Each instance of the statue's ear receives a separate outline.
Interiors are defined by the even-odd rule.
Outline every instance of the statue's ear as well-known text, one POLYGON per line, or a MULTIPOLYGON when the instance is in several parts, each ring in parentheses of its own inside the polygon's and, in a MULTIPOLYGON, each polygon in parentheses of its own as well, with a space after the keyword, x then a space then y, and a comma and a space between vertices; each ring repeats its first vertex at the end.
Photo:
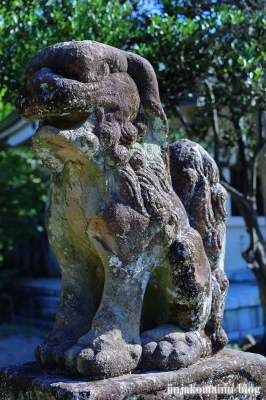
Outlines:
POLYGON ((132 78, 135 82, 138 88, 141 103, 149 122, 152 126, 153 130, 157 131, 157 133, 159 128, 159 134, 161 138, 165 137, 164 141, 168 135, 168 125, 167 120, 160 101, 158 85, 156 76, 152 66, 147 60, 133 53, 127 52, 126 55, 127 56, 128 68, 127 72, 132 78))

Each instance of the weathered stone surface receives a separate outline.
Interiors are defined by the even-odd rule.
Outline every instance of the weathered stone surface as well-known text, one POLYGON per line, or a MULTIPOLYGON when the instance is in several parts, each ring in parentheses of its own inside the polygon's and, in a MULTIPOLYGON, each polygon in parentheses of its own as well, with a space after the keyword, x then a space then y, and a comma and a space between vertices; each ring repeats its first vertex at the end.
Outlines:
POLYGON ((52 368, 59 366, 78 376, 97 379, 118 376, 140 368, 166 370, 188 365, 223 348, 228 339, 221 326, 228 281, 223 271, 225 227, 225 205, 226 193, 219 183, 218 169, 211 157, 196 143, 184 140, 171 146, 169 160, 167 120, 161 106, 156 76, 150 64, 144 58, 92 41, 61 43, 51 46, 37 54, 26 66, 26 83, 17 96, 16 105, 21 115, 28 119, 40 119, 40 126, 33 140, 33 150, 51 173, 50 206, 47 215, 47 228, 51 244, 62 269, 62 292, 54 330, 36 350, 36 358, 42 366, 52 368))
POLYGON ((66 372, 58 370, 44 370, 36 363, 28 363, 23 365, 6 367, 0 371, 1 387, 0 392, 1 400, 83 400, 87 399, 94 400, 126 400, 193 399, 197 400, 218 399, 266 399, 266 359, 259 355, 230 350, 223 350, 215 356, 206 358, 199 361, 194 365, 177 371, 163 372, 135 373, 92 383, 87 380, 69 377, 66 372), (231 388, 235 388, 236 392, 233 396, 229 394, 212 395, 202 394, 178 395, 176 389, 191 385, 207 389, 207 385, 221 387, 227 384, 231 388), (238 384, 243 390, 246 383, 250 393, 238 393, 238 384))

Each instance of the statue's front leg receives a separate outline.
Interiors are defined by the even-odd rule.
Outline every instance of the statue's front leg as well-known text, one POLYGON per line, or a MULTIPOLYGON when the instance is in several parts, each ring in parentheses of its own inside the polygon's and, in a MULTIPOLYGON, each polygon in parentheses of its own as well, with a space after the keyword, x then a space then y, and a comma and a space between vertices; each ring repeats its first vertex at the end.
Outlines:
POLYGON ((88 333, 79 339, 77 345, 70 349, 65 355, 68 368, 73 368, 75 357, 77 370, 82 376, 101 379, 127 373, 135 369, 139 361, 142 351, 141 343, 139 335, 140 325, 140 318, 144 293, 152 270, 154 267, 154 256, 145 254, 139 256, 136 260, 126 264, 122 263, 117 256, 111 256, 105 264, 105 284, 100 306, 93 320, 91 329, 88 333))
POLYGON ((86 377, 102 379, 127 373, 135 369, 138 364, 142 350, 140 338, 140 319, 144 294, 150 277, 164 250, 164 246, 154 247, 152 240, 153 236, 149 229, 149 218, 132 209, 124 198, 115 195, 106 207, 101 216, 90 223, 87 231, 92 240, 104 267, 105 277, 104 287, 100 305, 94 317, 90 331, 79 339, 76 345, 65 353, 66 367, 71 373, 77 372, 86 377))
POLYGON ((72 211, 76 217, 74 224, 69 222, 68 204, 71 200, 70 194, 75 188, 71 184, 75 177, 76 186, 79 183, 75 174, 69 185, 64 183, 66 176, 69 178, 71 174, 67 165, 60 179, 52 176, 51 183, 50 199, 51 204, 47 213, 46 224, 50 242, 61 268, 62 274, 62 284, 60 302, 53 331, 46 337, 45 341, 36 348, 35 355, 40 364, 44 366, 50 367, 58 365, 64 367, 64 361, 63 356, 65 351, 75 343, 84 334, 89 331, 92 321, 100 302, 104 279, 104 273, 100 258, 98 256, 92 243, 86 239, 85 229, 82 237, 82 226, 86 227, 86 221, 79 209, 78 204, 78 190, 75 191, 77 204, 76 209, 72 211))
MULTIPOLYGON (((53 331, 46 337, 45 341, 36 348, 35 353, 36 358, 42 366, 52 367, 57 365, 64 366, 64 352, 75 343, 84 334, 89 331, 92 321, 100 302, 104 279, 104 273, 101 261, 92 243, 88 238, 86 233, 87 217, 84 213, 83 208, 84 199, 83 186, 87 189, 89 193, 95 193, 94 186, 87 174, 87 166, 88 160, 84 157, 82 152, 77 150, 73 144, 60 134, 59 130, 52 127, 40 128, 33 141, 34 151, 40 157, 51 172, 50 197, 50 204, 46 218, 46 225, 50 243, 60 265, 62 274, 62 284, 60 302, 53 331)), ((69 131, 63 131, 65 135, 69 131)))

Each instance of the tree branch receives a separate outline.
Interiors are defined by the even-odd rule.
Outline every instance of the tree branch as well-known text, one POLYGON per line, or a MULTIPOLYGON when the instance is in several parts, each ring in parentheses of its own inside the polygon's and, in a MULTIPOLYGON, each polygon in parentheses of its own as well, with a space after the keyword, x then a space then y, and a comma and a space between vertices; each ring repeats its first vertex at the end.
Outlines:
POLYGON ((253 157, 252 158, 252 165, 251 163, 252 169, 251 171, 252 175, 252 197, 256 196, 257 184, 257 173, 259 158, 261 154, 265 149, 266 139, 266 112, 264 109, 260 109, 259 112, 259 140, 256 146, 253 157))
POLYGON ((242 203, 249 208, 250 208, 250 204, 249 201, 245 195, 233 187, 225 181, 223 180, 222 179, 220 183, 224 186, 224 187, 231 195, 235 197, 242 203))
POLYGON ((220 133, 219 126, 218 115, 217 110, 215 106, 215 98, 212 87, 211 83, 206 79, 204 83, 207 89, 211 104, 212 116, 212 122, 214 134, 214 158, 219 168, 219 149, 220 145, 219 138, 220 133))
POLYGON ((189 124, 185 116, 182 112, 179 106, 175 106, 175 111, 176 109, 177 114, 181 121, 184 127, 189 130, 191 129, 189 124))
POLYGON ((240 158, 244 174, 245 184, 246 182, 247 191, 252 191, 252 177, 250 159, 248 152, 245 133, 244 133, 240 124, 240 118, 235 116, 232 104, 230 104, 230 110, 232 117, 232 121, 234 125, 235 130, 238 132, 238 143, 240 155, 240 158))

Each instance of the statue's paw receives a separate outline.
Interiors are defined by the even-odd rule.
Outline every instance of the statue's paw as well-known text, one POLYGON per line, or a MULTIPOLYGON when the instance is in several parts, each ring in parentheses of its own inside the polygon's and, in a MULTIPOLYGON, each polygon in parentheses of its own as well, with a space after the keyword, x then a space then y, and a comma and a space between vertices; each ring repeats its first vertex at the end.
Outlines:
POLYGON ((79 354, 77 358, 77 368, 79 372, 82 376, 95 378, 100 379, 123 375, 135 369, 137 365, 140 358, 142 349, 140 345, 127 345, 127 347, 123 349, 115 348, 117 349, 103 350, 98 352, 91 348, 86 348, 82 350, 79 354))
POLYGON ((75 341, 73 340, 66 340, 64 341, 63 341, 55 347, 52 353, 54 359, 57 365, 58 366, 64 368, 65 366, 65 360, 64 358, 65 352, 75 344, 75 341))
POLYGON ((130 372, 135 369, 138 364, 142 351, 142 347, 138 344, 128 344, 120 336, 119 340, 111 341, 108 335, 101 335, 92 341, 91 345, 82 346, 83 340, 82 340, 76 345, 67 350, 64 357, 65 361, 65 366, 73 375, 78 373, 84 377, 95 379, 103 379, 122 375, 130 372))
POLYGON ((45 341, 45 342, 37 346, 34 352, 36 360, 38 361, 40 365, 46 368, 64 367, 65 363, 64 362, 64 353, 76 342, 73 340, 66 340, 62 341, 54 340, 48 340, 52 337, 48 336, 45 341))
POLYGON ((194 363, 204 354, 206 354, 206 339, 202 337, 200 332, 173 332, 166 335, 155 341, 154 339, 154 335, 152 335, 151 341, 148 341, 148 333, 147 331, 142 339, 143 349, 141 367, 146 370, 150 369, 167 370, 177 369, 181 367, 185 367, 194 363))
POLYGON ((36 360, 38 361, 41 366, 48 368, 55 368, 56 366, 56 362, 53 356, 53 352, 56 347, 57 345, 58 347, 58 342, 51 341, 45 341, 45 342, 37 346, 34 352, 36 360))
POLYGON ((220 327, 212 336, 212 347, 214 352, 216 352, 224 348, 228 342, 228 339, 226 333, 222 327, 220 327))

